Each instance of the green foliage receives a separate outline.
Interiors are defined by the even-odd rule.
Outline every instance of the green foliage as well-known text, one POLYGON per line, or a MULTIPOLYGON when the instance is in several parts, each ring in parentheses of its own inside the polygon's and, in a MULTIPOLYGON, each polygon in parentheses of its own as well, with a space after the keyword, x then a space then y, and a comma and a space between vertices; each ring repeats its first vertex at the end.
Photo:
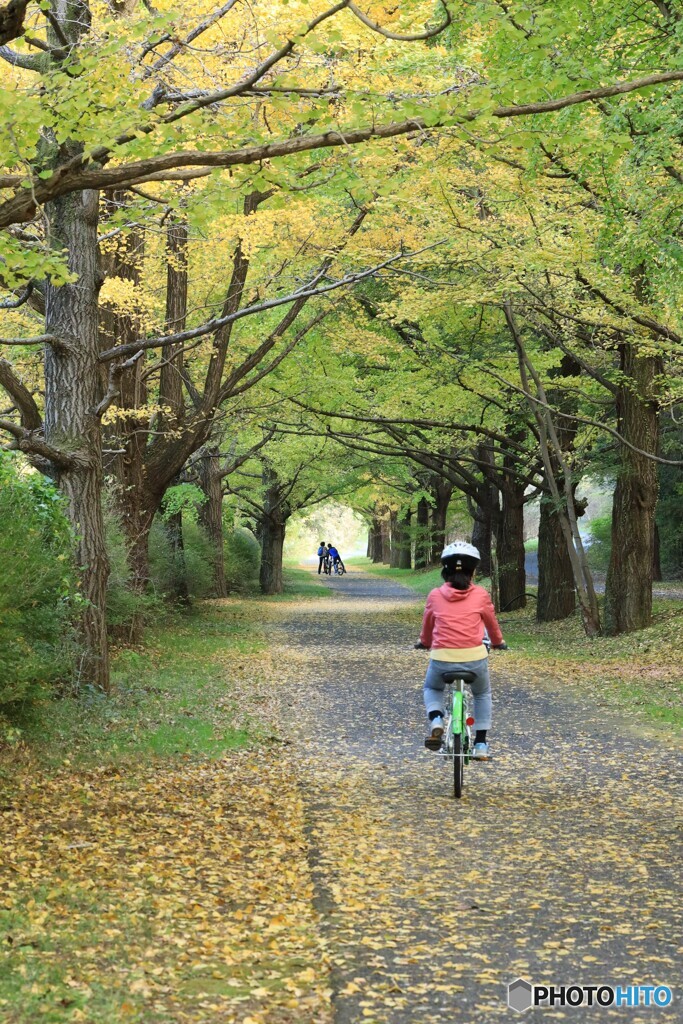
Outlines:
POLYGON ((260 545, 250 530, 242 527, 238 527, 234 529, 225 529, 224 534, 224 550, 225 572, 229 590, 241 593, 251 591, 257 587, 260 564, 260 545))
POLYGON ((199 598, 206 597, 210 593, 213 577, 213 566, 211 545, 204 532, 196 523, 191 521, 183 525, 183 538, 184 548, 182 552, 174 547, 166 525, 161 519, 157 519, 153 525, 150 536, 150 573, 152 588, 157 598, 168 598, 181 592, 183 576, 186 576, 188 596, 199 598))
POLYGON ((35 696, 48 685, 69 676, 76 651, 71 619, 78 600, 77 575, 71 556, 72 539, 63 508, 63 502, 53 485, 40 475, 27 469, 22 460, 0 452, 0 561, 2 568, 0 575, 0 705, 8 705, 35 696))
POLYGON ((199 487, 190 483, 184 483, 170 487, 166 492, 162 504, 161 517, 166 523, 175 515, 182 514, 185 521, 197 522, 199 509, 207 501, 207 497, 199 487))
POLYGON ((611 548, 611 515, 605 515, 592 520, 590 527, 591 541, 587 552, 589 564, 594 571, 606 571, 609 563, 611 548))
POLYGON ((118 518, 107 495, 104 510, 107 549, 110 565, 110 571, 107 590, 107 624, 112 636, 122 640, 127 639, 130 625, 140 617, 148 617, 159 605, 159 599, 153 594, 137 594, 131 586, 131 573, 128 563, 125 537, 118 518))

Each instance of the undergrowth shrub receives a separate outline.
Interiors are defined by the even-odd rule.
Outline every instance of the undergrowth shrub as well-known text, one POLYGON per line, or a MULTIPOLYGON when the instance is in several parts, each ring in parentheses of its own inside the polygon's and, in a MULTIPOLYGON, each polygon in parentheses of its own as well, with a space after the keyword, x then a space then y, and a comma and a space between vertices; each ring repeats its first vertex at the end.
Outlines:
POLYGON ((243 527, 231 528, 224 529, 224 555, 226 580, 230 591, 243 592, 253 589, 258 585, 261 552, 259 543, 251 531, 243 527))
POLYGON ((44 477, 28 468, 23 459, 10 453, 0 453, 0 705, 5 713, 10 712, 12 704, 44 693, 47 686, 70 676, 76 653, 75 635, 72 624, 76 607, 79 603, 76 568, 73 559, 73 540, 61 497, 55 487, 44 477))
POLYGON ((130 639, 131 630, 135 622, 145 619, 159 610, 160 600, 154 593, 137 594, 131 586, 131 571, 128 565, 125 536, 111 499, 108 495, 104 504, 104 515, 107 550, 110 566, 110 573, 107 586, 107 624, 110 637, 115 641, 126 642, 130 639))
POLYGON ((191 521, 183 523, 183 549, 182 553, 173 545, 167 526, 159 517, 153 524, 150 536, 150 571, 152 587, 156 595, 163 598, 172 598, 180 592, 183 574, 187 581, 187 590, 190 597, 200 598, 208 596, 213 584, 213 567, 210 543, 204 532, 197 523, 191 521))

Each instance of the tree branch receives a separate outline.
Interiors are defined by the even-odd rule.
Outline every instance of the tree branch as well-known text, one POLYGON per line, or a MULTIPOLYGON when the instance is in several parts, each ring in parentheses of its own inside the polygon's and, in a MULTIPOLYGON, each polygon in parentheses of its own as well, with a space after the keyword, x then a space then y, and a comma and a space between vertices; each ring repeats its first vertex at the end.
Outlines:
POLYGON ((26 430, 31 431, 42 429, 42 418, 37 405, 31 393, 8 361, 0 357, 0 384, 13 401, 20 415, 22 427, 26 430))
POLYGON ((401 41, 416 41, 430 39, 440 34, 451 24, 452 20, 449 9, 443 4, 446 16, 444 21, 435 28, 426 30, 420 33, 410 34, 405 34, 395 33, 382 27, 371 19, 357 7, 353 0, 349 0, 348 5, 349 10, 364 24, 373 31, 389 39, 401 41))
MULTIPOLYGON (((241 166, 317 149, 355 145, 374 139, 386 139, 417 132, 429 131, 448 125, 475 121, 482 113, 476 109, 453 114, 431 124, 420 118, 363 128, 329 131, 322 134, 290 138, 276 142, 227 151, 209 152, 180 151, 113 167, 92 166, 105 163, 110 157, 114 147, 99 147, 85 157, 78 157, 56 169, 50 179, 44 180, 34 176, 31 189, 20 187, 24 179, 21 175, 11 176, 18 189, 14 196, 0 206, 0 227, 31 219, 37 206, 61 195, 85 189, 99 189, 124 186, 129 182, 178 167, 200 166, 205 174, 207 166, 222 167, 241 166)), ((486 112, 489 116, 502 119, 553 112, 606 97, 621 95, 653 86, 683 80, 683 69, 657 73, 607 86, 585 90, 552 100, 498 107, 486 112)), ((120 138, 114 145, 123 145, 137 136, 129 134, 120 138)), ((191 106, 175 113, 174 120, 198 108, 191 106)), ((154 130, 151 126, 143 130, 148 134, 154 130)), ((331 10, 343 9, 344 3, 331 10)), ((245 80, 244 85, 254 84, 245 80)))
POLYGON ((399 254, 371 268, 348 275, 327 285, 310 288, 303 288, 294 293, 242 308, 224 317, 217 318, 198 327, 172 335, 151 339, 143 339, 103 351, 99 357, 101 362, 107 362, 120 356, 125 356, 139 350, 163 347, 170 344, 175 344, 213 333, 231 323, 250 315, 266 311, 290 303, 298 303, 305 299, 327 294, 340 288, 357 283, 377 274, 380 270, 402 259, 411 258, 444 243, 441 241, 412 252, 399 254))

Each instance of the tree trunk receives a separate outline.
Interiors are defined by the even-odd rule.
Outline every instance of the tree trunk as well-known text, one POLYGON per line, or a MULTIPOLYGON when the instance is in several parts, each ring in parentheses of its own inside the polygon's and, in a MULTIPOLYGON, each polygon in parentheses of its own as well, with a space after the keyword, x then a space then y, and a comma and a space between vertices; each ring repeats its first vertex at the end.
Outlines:
POLYGON ((565 619, 573 614, 576 608, 576 593, 573 569, 560 518, 550 495, 544 495, 541 500, 538 546, 538 595, 536 616, 538 621, 553 621, 565 619))
POLYGON ((503 465, 504 470, 501 489, 502 505, 497 540, 498 581, 500 608, 502 612, 526 607, 526 586, 524 532, 524 484, 516 479, 510 471, 513 467, 511 458, 506 455, 503 465))
POLYGON ((391 561, 391 532, 390 521, 388 517, 381 519, 381 560, 383 564, 389 565, 391 561))
POLYGON ((432 488, 432 492, 434 499, 434 504, 431 517, 431 560, 436 564, 440 563, 441 554, 445 546, 445 542, 448 510, 454 488, 451 482, 441 479, 437 479, 432 488))
POLYGON ((399 568, 400 554, 402 540, 397 511, 393 510, 390 513, 390 568, 399 568))
POLYGON ((261 551, 260 584, 262 593, 268 595, 281 594, 284 588, 283 573, 283 553, 286 525, 291 510, 287 503, 282 501, 278 477, 276 473, 268 464, 263 462, 262 478, 265 489, 260 535, 261 551))
MULTIPOLYGON (((614 635, 644 628, 651 624, 655 515, 658 493, 657 463, 622 445, 620 466, 614 495, 612 517, 612 543, 605 590, 605 633, 614 635)), ((619 389, 617 400, 617 419, 619 432, 630 443, 644 452, 657 454, 659 437, 658 410, 652 397, 656 377, 660 370, 660 361, 657 357, 639 355, 635 346, 626 343, 620 347, 622 373, 629 379, 619 389)))
POLYGON ((369 538, 370 557, 373 563, 381 563, 382 559, 381 521, 377 516, 373 516, 371 522, 369 538))
POLYGON ((100 420, 95 412, 101 398, 99 368, 98 295, 101 284, 97 254, 98 192, 89 190, 58 198, 45 206, 52 248, 67 250, 69 269, 78 276, 75 282, 58 286, 46 281, 45 332, 63 340, 66 347, 57 349, 48 345, 45 351, 45 440, 70 454, 71 465, 57 468, 57 483, 67 499, 68 513, 76 539, 76 555, 82 574, 82 595, 85 600, 80 625, 82 652, 78 682, 109 691, 109 666, 106 623, 106 594, 109 571, 102 510, 102 446, 100 420))
POLYGON ((415 559, 414 558, 415 569, 425 569, 430 563, 431 553, 429 529, 429 502, 423 497, 418 501, 416 515, 415 559))
POLYGON ((276 518, 267 515, 262 519, 261 540, 261 552, 260 587, 263 594, 268 595, 281 594, 284 588, 283 575, 283 551, 286 523, 276 518))
POLYGON ((182 604, 189 605, 189 594, 183 535, 182 512, 179 511, 167 519, 165 525, 166 530, 174 557, 175 575, 175 598, 182 604))
POLYGON ((470 512, 473 516, 472 543, 479 550, 481 557, 478 573, 480 577, 493 578, 492 549, 494 531, 494 519, 499 507, 499 492, 497 487, 488 480, 486 466, 490 466, 492 471, 495 469, 495 459, 491 446, 487 444, 482 444, 477 447, 477 457, 480 463, 484 478, 481 486, 478 490, 477 501, 474 507, 470 506, 470 512))
POLYGON ((221 471, 218 447, 212 447, 204 453, 198 463, 198 467, 200 486, 207 500, 199 509, 199 520, 210 541, 213 555, 214 580, 212 596, 219 598, 228 597, 228 591, 225 572, 223 528, 223 508, 221 471))
POLYGON ((411 569, 411 544, 410 527, 412 514, 410 508, 399 516, 398 522, 398 526, 400 537, 400 542, 398 556, 398 568, 403 569, 411 569))

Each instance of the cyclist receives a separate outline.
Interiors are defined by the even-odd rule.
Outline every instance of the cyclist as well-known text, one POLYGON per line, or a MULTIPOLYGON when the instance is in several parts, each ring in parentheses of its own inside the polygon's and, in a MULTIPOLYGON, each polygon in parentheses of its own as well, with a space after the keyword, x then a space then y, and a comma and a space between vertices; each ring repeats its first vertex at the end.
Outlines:
POLYGON ((467 542, 457 541, 445 547, 441 556, 443 585, 431 591, 427 600, 420 639, 415 646, 420 649, 431 649, 431 656, 424 684, 424 700, 431 731, 426 743, 429 749, 440 749, 444 729, 443 708, 444 673, 465 669, 475 675, 472 686, 476 730, 473 754, 474 760, 486 760, 488 756, 487 732, 491 726, 491 691, 488 667, 488 648, 484 642, 486 634, 495 649, 507 649, 489 594, 484 588, 473 584, 472 580, 481 557, 477 548, 467 542))
POLYGON ((328 547, 328 553, 331 560, 332 564, 335 574, 338 573, 340 564, 343 565, 341 558, 338 551, 334 545, 330 544, 328 547))
POLYGON ((322 541, 321 540, 317 553, 319 560, 318 574, 322 574, 321 573, 324 567, 327 555, 327 549, 326 542, 322 541))

